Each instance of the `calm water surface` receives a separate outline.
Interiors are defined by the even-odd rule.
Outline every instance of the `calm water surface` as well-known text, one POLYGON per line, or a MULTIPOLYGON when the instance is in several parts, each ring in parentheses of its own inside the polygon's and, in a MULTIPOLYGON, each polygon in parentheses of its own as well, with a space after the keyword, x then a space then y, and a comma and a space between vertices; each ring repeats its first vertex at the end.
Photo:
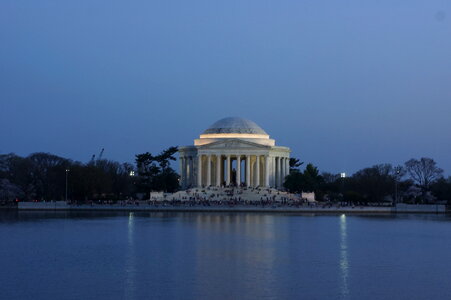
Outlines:
POLYGON ((0 212, 0 299, 451 299, 451 217, 442 215, 408 215, 394 216, 296 215, 236 213, 98 213, 0 212))

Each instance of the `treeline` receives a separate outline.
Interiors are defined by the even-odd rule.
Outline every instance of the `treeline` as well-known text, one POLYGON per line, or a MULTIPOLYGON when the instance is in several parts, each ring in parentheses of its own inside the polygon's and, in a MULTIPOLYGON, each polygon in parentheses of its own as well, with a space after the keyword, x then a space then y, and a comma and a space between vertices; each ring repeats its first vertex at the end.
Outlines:
POLYGON ((360 170, 350 176, 343 174, 321 173, 313 164, 308 164, 301 170, 302 163, 297 159, 291 158, 290 163, 290 174, 285 178, 284 187, 291 192, 297 193, 302 192, 315 192, 317 200, 336 202, 344 201, 350 203, 400 202, 413 203, 434 203, 446 201, 451 204, 451 177, 445 178, 442 169, 438 167, 435 161, 431 158, 411 159, 402 166, 393 166, 389 164, 380 164, 360 170))
MULTIPOLYGON (((150 191, 176 192, 179 188, 179 176, 171 167, 171 162, 176 160, 177 147, 170 147, 155 156, 148 152, 135 155, 135 165, 102 159, 83 163, 47 153, 36 153, 23 157, 13 154, 0 155, 0 201, 38 201, 61 200, 67 199, 73 201, 98 200, 121 200, 129 198, 147 198, 150 191)), ((411 159, 402 166, 393 166, 389 164, 381 164, 360 170, 350 176, 321 172, 312 164, 304 165, 293 157, 290 161, 290 174, 285 178, 284 185, 287 190, 294 193, 307 192, 315 192, 317 200, 324 201, 358 203, 390 202, 433 203, 446 200, 451 203, 451 177, 445 178, 434 160, 429 158, 411 159)))
POLYGON ((8 154, 0 155, 0 200, 15 201, 38 201, 61 200, 66 199, 66 190, 68 200, 76 201, 95 200, 120 200, 130 198, 143 197, 153 190, 172 192, 178 190, 178 175, 170 166, 170 161, 175 159, 174 155, 177 151, 177 147, 171 147, 155 157, 148 153, 136 155, 136 165, 108 160, 92 160, 87 163, 83 163, 47 153, 35 153, 23 158, 15 154, 8 154))

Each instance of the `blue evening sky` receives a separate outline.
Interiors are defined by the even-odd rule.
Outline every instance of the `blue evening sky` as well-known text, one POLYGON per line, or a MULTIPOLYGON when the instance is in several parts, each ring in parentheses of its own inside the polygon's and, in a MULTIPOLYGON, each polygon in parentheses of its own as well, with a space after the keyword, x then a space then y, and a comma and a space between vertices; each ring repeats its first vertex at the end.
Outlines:
POLYGON ((384 162, 400 164, 411 158, 432 157, 449 173, 451 166, 451 0, 385 0, 379 1, 357 0, 334 1, 330 0, 264 1, 260 0, 218 1, 213 0, 197 1, 164 0, 160 1, 34 0, 1 0, 0 6, 0 153, 14 152, 20 155, 43 151, 86 162, 104 146, 104 158, 133 162, 134 154, 149 151, 154 153, 172 145, 191 145, 201 132, 218 119, 229 116, 240 116, 253 120, 268 132, 278 145, 291 147, 293 156, 314 164, 324 171, 353 173, 361 168, 384 162))

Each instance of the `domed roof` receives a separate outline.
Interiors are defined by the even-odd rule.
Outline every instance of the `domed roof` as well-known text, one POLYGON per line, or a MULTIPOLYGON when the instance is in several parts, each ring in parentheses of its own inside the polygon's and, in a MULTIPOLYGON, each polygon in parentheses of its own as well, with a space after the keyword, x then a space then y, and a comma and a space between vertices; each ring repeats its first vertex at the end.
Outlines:
POLYGON ((259 126, 254 122, 243 118, 237 117, 228 117, 220 120, 216 122, 203 132, 203 134, 214 134, 227 133, 250 134, 256 134, 267 135, 267 133, 259 126))

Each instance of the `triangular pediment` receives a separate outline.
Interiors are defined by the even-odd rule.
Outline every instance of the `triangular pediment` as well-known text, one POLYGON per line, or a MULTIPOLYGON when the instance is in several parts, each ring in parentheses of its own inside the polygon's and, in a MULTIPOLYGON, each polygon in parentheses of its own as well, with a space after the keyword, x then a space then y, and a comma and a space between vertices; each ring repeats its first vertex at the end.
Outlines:
POLYGON ((200 146, 199 148, 204 149, 256 149, 254 148, 263 149, 267 149, 271 148, 271 146, 263 145, 239 139, 226 139, 228 140, 223 140, 200 146))

